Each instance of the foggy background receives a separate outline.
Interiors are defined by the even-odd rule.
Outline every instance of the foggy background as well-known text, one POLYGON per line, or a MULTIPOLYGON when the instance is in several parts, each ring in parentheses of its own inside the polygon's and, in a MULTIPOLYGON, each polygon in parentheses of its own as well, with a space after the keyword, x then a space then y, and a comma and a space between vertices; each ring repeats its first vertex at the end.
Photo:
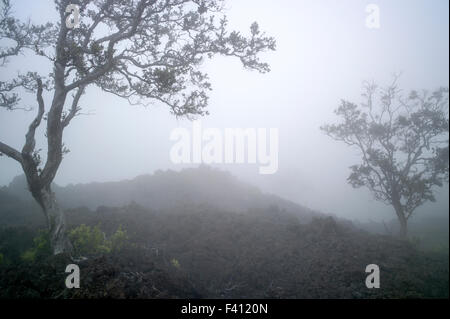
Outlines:
MULTIPOLYGON (((279 170, 274 175, 258 175, 258 164, 213 165, 230 171, 241 179, 259 187, 264 191, 271 192, 311 208, 343 217, 362 220, 378 220, 394 218, 392 209, 373 200, 369 192, 364 189, 353 190, 346 182, 350 165, 359 162, 358 152, 342 143, 335 142, 320 131, 319 126, 337 120, 333 112, 342 98, 357 102, 363 101, 360 94, 363 80, 373 80, 382 85, 390 84, 394 72, 403 72, 398 85, 405 90, 433 89, 449 85, 448 0, 361 1, 357 0, 338 1, 258 0, 228 0, 227 7, 230 29, 247 31, 252 21, 257 21, 263 31, 277 39, 277 51, 263 56, 273 70, 267 74, 245 71, 238 60, 218 57, 205 63, 203 69, 208 72, 213 86, 208 107, 210 115, 201 119, 203 128, 250 127, 279 128, 279 170), (368 29, 365 24, 367 14, 364 9, 369 2, 380 6, 381 29, 368 29)), ((65 156, 55 181, 59 185, 128 179, 160 169, 180 169, 185 166, 171 164, 169 157, 169 151, 174 142, 169 140, 170 132, 179 125, 191 129, 191 123, 185 119, 177 119, 170 114, 168 107, 156 102, 147 108, 128 105, 127 101, 90 87, 80 103, 86 115, 76 118, 65 131, 65 145, 72 151, 65 156)), ((26 129, 36 113, 20 111, 10 112, 0 110, 0 140, 17 148, 22 148, 26 129)), ((30 18, 36 22, 56 21, 53 1, 13 1, 16 15, 24 20, 30 18)), ((0 70, 0 79, 4 80, 20 71, 33 70, 45 75, 52 69, 44 59, 20 57, 10 59, 10 64, 0 70)), ((448 214, 448 187, 438 191, 438 203, 429 203, 419 209, 416 216, 423 216, 427 213, 448 214)), ((7 185, 14 176, 21 174, 21 169, 16 161, 0 156, 0 185, 7 185)), ((23 96, 24 105, 36 106, 34 96, 23 96)), ((45 142, 38 139, 38 148, 42 148, 45 156, 45 142)), ((43 136, 45 125, 41 125, 39 133, 43 136)))

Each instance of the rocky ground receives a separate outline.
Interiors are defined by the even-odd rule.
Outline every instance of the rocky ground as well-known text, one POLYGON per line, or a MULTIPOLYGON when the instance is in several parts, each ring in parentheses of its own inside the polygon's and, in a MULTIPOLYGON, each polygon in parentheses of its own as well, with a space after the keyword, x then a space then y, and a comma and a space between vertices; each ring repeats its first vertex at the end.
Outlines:
POLYGON ((187 210, 182 212, 163 213, 128 207, 120 209, 104 209, 94 212, 77 210, 73 212, 72 221, 78 223, 82 220, 88 224, 100 225, 106 233, 122 224, 130 236, 130 245, 119 254, 112 253, 94 256, 82 261, 73 261, 67 256, 46 257, 30 263, 22 262, 0 266, 0 298, 7 298, 448 298, 448 280, 449 276, 448 255, 421 252, 408 242, 385 236, 373 235, 341 225, 331 218, 318 218, 304 225, 281 212, 269 212, 254 214, 238 214, 226 212, 211 212, 208 208, 187 210), (67 275, 64 271, 67 263, 77 263, 81 270, 81 289, 65 289, 64 282, 67 275), (381 271, 381 289, 368 289, 365 285, 365 269, 368 264, 377 264, 381 271))

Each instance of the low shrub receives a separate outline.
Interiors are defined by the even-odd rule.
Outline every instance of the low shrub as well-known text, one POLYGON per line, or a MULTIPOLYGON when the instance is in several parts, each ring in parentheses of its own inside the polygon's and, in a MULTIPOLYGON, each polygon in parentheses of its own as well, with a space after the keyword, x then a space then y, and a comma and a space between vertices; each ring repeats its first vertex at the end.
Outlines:
POLYGON ((112 252, 119 252, 127 245, 128 237, 126 230, 123 230, 120 225, 117 231, 108 239, 105 234, 98 225, 93 227, 83 224, 69 231, 69 239, 71 240, 74 250, 77 255, 84 255, 82 256, 105 254, 112 252))
POLYGON ((21 260, 28 262, 33 262, 41 258, 51 255, 51 248, 49 235, 48 231, 44 230, 40 230, 38 235, 33 239, 33 247, 25 251, 21 256, 21 260))

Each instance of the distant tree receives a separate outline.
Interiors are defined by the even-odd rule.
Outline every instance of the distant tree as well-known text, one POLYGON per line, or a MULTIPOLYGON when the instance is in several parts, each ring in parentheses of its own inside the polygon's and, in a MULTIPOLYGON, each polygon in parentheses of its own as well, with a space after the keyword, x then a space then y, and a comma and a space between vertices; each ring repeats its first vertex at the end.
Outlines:
POLYGON ((54 66, 48 77, 32 72, 19 75, 14 79, 0 81, 0 107, 10 110, 21 108, 18 90, 25 90, 35 95, 38 107, 35 119, 30 123, 23 148, 19 150, 0 141, 0 152, 20 163, 26 176, 30 192, 42 208, 46 216, 51 237, 51 244, 55 254, 71 248, 65 232, 64 212, 58 206, 51 186, 67 148, 63 145, 63 134, 65 129, 80 112, 81 108, 79 103, 88 86, 94 85, 105 91, 126 99, 133 104, 153 100, 165 103, 175 116, 205 115, 208 98, 207 93, 211 88, 207 75, 198 69, 205 58, 221 55, 239 58, 245 68, 265 72, 269 71, 269 66, 259 60, 258 56, 262 51, 275 50, 275 40, 261 32, 256 22, 251 25, 250 36, 246 37, 235 31, 229 33, 222 0, 55 0, 56 8, 59 15, 58 22, 41 25, 21 22, 11 15, 11 6, 9 0, 1 0, 0 27, 0 39, 3 45, 0 49, 0 63, 4 66, 9 58, 27 52, 48 60, 54 66), (47 156, 44 162, 35 146, 35 133, 42 121, 46 121, 47 156), (79 7, 80 21, 78 26, 73 27, 66 21, 73 21, 73 13, 67 9, 71 3, 79 7), (43 94, 44 90, 52 92, 51 102, 45 103, 43 94))
POLYGON ((400 237, 407 237, 407 222, 417 207, 428 201, 436 201, 433 192, 435 186, 443 186, 444 181, 448 183, 449 149, 448 88, 440 88, 432 93, 411 91, 407 99, 403 97, 397 86, 397 76, 394 82, 385 89, 379 88, 374 83, 365 83, 363 96, 366 103, 359 105, 343 100, 335 113, 343 120, 338 124, 325 125, 321 129, 332 138, 357 148, 361 153, 361 163, 350 167, 352 171, 347 181, 355 188, 365 186, 372 192, 377 200, 393 206, 400 225, 400 237))

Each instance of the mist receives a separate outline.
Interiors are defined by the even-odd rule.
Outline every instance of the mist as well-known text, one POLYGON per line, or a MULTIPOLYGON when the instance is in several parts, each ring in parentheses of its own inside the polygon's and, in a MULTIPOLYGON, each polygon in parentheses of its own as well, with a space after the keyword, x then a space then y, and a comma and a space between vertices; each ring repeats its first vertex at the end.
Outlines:
MULTIPOLYGON (((385 234, 385 227, 397 219, 394 208, 377 200, 367 188, 353 188, 348 182, 351 166, 361 162, 361 153, 356 149, 332 139, 321 130, 322 125, 338 122, 335 112, 343 99, 358 104, 364 103, 363 88, 366 81, 372 81, 382 87, 388 86, 397 74, 401 93, 407 95, 413 90, 430 92, 449 85, 449 2, 444 0, 429 1, 421 0, 373 1, 379 8, 379 28, 368 28, 367 1, 305 0, 226 0, 225 7, 229 30, 241 30, 246 36, 252 22, 257 21, 261 29, 276 40, 276 50, 260 53, 260 58, 270 66, 270 72, 262 74, 244 67, 239 59, 221 56, 205 59, 199 69, 208 74, 212 87, 205 116, 175 117, 168 106, 155 99, 147 99, 145 105, 131 105, 127 100, 105 92, 95 86, 89 86, 80 101, 81 111, 64 131, 63 143, 68 149, 53 181, 62 206, 69 211, 72 224, 76 224, 75 210, 79 209, 80 216, 91 216, 82 209, 103 212, 104 206, 119 207, 136 203, 148 209, 168 210, 179 209, 178 195, 192 187, 193 192, 185 196, 194 207, 194 196, 208 203, 215 202, 221 210, 251 211, 257 207, 269 215, 280 210, 305 217, 305 222, 311 222, 315 213, 319 216, 332 216, 344 223, 364 224, 366 230, 385 234), (221 162, 188 161, 175 163, 171 157, 176 140, 170 137, 179 130, 195 135, 195 122, 211 134, 220 137, 220 147, 226 150, 226 132, 230 129, 254 129, 255 141, 259 139, 259 129, 267 129, 266 157, 256 152, 254 162, 244 161, 227 162, 225 151, 221 162), (214 174, 209 169, 233 176, 233 182, 214 174), (270 129, 276 130, 277 144, 269 143, 270 129), (261 175, 261 168, 273 164, 274 172, 261 175), (161 196, 151 196, 140 188, 144 185, 161 196), (198 168, 199 180, 191 176, 198 168), (227 188, 221 199, 220 187, 227 188), (376 222, 376 230, 366 226, 376 222), (172 176, 172 171, 179 172, 179 177, 172 176), (165 204, 175 202, 174 207, 165 204)), ((0 141, 20 150, 25 142, 25 134, 36 115, 36 95, 24 90, 20 93, 22 109, 11 111, 0 107, 0 141)), ((13 15, 24 22, 28 19, 35 23, 57 22, 59 18, 53 1, 37 1, 13 0, 13 15)), ((413 224, 426 225, 428 219, 449 220, 449 187, 447 182, 441 187, 433 188, 436 199, 420 206, 411 218, 413 224)), ((26 52, 12 58, 10 63, 0 69, 0 82, 32 70, 46 76, 54 66, 46 59, 26 52)), ((26 202, 32 202, 32 196, 24 197, 13 187, 26 188, 16 177, 23 174, 22 166, 7 156, 0 156, 0 188, 26 202)), ((45 161, 47 151, 46 124, 36 130, 36 147, 45 161)), ((52 90, 43 94, 44 101, 50 104, 53 94, 52 90)), ((140 216, 142 208, 121 208, 140 216)), ((21 211, 38 209, 34 206, 19 206, 21 211)), ((264 223, 257 218, 249 217, 248 223, 264 223)), ((290 224, 290 218, 279 217, 282 223, 290 224)), ((218 215, 211 219, 213 224, 222 218, 218 215)), ((164 217, 154 216, 157 225, 164 217)), ((201 141, 203 147, 209 142, 207 137, 201 141)), ((251 151, 251 145, 245 144, 245 152, 251 151)), ((7 40, 0 39, 0 45, 8 45, 7 40)), ((195 145, 190 144, 191 151, 195 152, 195 145)), ((151 239, 158 243, 157 235, 151 239)), ((284 228, 276 228, 282 234, 284 228)))
MULTIPOLYGON (((217 128, 278 127, 280 136, 278 173, 261 177, 254 165, 217 165, 266 191, 277 194, 309 207, 348 218, 363 220, 380 220, 388 218, 393 213, 390 208, 376 202, 368 191, 361 189, 355 190, 345 182, 349 172, 348 167, 357 161, 358 153, 328 138, 318 129, 323 124, 335 120, 333 112, 342 98, 359 102, 363 80, 373 80, 382 85, 389 83, 394 72, 402 72, 400 83, 404 89, 434 89, 440 86, 448 86, 448 3, 442 0, 432 4, 422 1, 379 1, 381 26, 378 30, 365 27, 366 3, 357 1, 338 2, 331 1, 228 1, 227 12, 232 29, 246 29, 251 22, 257 21, 277 39, 277 51, 264 56, 271 66, 271 72, 263 76, 253 72, 245 72, 237 60, 216 58, 206 62, 202 67, 210 76, 213 88, 208 109, 211 115, 200 118, 203 126, 217 128)), ((55 181, 58 185, 121 180, 152 172, 158 169, 181 169, 183 165, 172 165, 168 155, 173 142, 169 140, 170 132, 177 127, 193 127, 189 120, 173 118, 165 106, 155 102, 147 107, 131 106, 126 101, 96 89, 89 89, 82 102, 84 115, 80 116, 66 132, 64 143, 71 150, 64 159, 55 181)), ((31 112, 0 112, 0 135, 7 142, 18 147, 23 143, 25 129, 35 114, 31 112)), ((56 15, 50 1, 18 1, 14 10, 20 17, 42 22, 56 15)), ((0 160, 0 185, 8 185, 14 176, 21 174, 20 165, 3 156, 0 160)), ((448 210, 448 189, 439 191, 438 201, 423 208, 421 213, 445 214, 448 210)), ((25 69, 41 70, 39 59, 20 56, 17 64, 25 69)), ((9 68, 1 77, 18 72, 15 68, 9 68)), ((33 96, 23 100, 33 105, 33 96)), ((39 146, 45 150, 45 144, 38 140, 39 146)))

